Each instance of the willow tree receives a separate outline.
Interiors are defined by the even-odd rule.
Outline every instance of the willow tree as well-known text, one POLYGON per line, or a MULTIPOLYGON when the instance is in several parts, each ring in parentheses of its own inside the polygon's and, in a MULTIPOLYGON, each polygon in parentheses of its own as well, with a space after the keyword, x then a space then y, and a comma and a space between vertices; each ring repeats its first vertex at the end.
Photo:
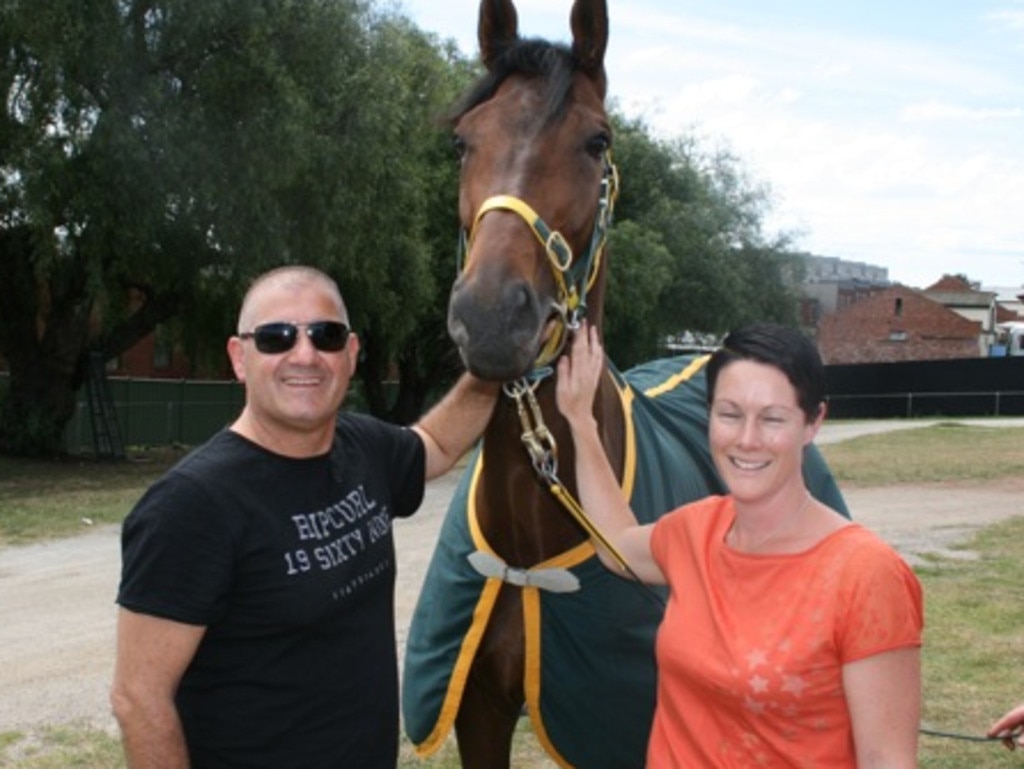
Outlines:
POLYGON ((793 324, 798 318, 797 274, 787 235, 766 232, 765 219, 771 203, 768 187, 751 180, 736 157, 726 152, 705 152, 694 138, 683 136, 668 140, 656 138, 642 120, 616 118, 615 154, 622 177, 622 190, 616 210, 616 226, 612 233, 606 331, 609 354, 623 368, 663 352, 661 346, 666 336, 688 330, 714 336, 754 318, 793 324))
POLYGON ((247 278, 271 266, 298 261, 321 266, 341 281, 356 323, 371 316, 382 338, 407 339, 418 316, 433 299, 428 246, 416 234, 424 227, 423 190, 401 173, 407 155, 424 151, 408 142, 394 116, 429 111, 392 83, 404 80, 379 53, 397 31, 363 3, 344 0, 7 0, 0 7, 0 80, 6 97, 0 123, 0 354, 9 363, 10 381, 0 409, 0 452, 57 455, 91 351, 111 360, 163 323, 175 321, 195 344, 222 346, 247 278))

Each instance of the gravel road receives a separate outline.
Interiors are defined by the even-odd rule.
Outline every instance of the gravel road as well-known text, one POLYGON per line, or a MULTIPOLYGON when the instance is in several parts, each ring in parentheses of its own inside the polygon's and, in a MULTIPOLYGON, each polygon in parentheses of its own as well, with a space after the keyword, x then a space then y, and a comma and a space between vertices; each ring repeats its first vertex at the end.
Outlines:
MULTIPOLYGON (((114 653, 115 596, 120 564, 117 526, 88 529, 80 536, 40 544, 0 549, 0 732, 11 729, 31 729, 40 725, 76 722, 111 730, 116 728, 106 700, 114 653)), ((953 547, 977 528, 1013 515, 1024 515, 1024 478, 992 484, 931 484, 926 486, 850 489, 844 491, 855 518, 891 542, 913 564, 922 553, 941 553, 960 558, 971 555, 953 547)), ((397 607, 399 642, 403 644, 421 580, 426 570, 437 531, 459 476, 456 472, 429 484, 423 509, 412 519, 395 523, 399 568, 397 607)), ((822 443, 882 429, 861 422, 858 429, 839 423, 819 435, 822 443)))

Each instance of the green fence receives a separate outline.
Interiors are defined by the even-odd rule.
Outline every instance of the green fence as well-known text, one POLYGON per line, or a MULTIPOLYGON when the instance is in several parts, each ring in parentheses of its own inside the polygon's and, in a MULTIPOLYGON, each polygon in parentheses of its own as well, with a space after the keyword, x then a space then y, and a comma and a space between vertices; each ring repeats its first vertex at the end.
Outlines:
MULTIPOLYGON (((123 445, 127 448, 181 445, 194 446, 199 444, 236 419, 244 404, 244 387, 237 381, 179 380, 108 377, 123 445)), ((70 454, 92 454, 95 450, 87 390, 84 385, 76 394, 75 412, 65 431, 65 449, 70 454)), ((360 381, 352 381, 343 407, 347 410, 364 411, 365 407, 360 381)), ((8 374, 0 371, 0 398, 8 385, 8 374)), ((392 383, 385 387, 391 394, 398 386, 392 383)))
MULTIPOLYGON (((109 382, 123 443, 125 447, 140 446, 195 445, 204 441, 236 418, 244 404, 244 389, 240 383, 229 381, 163 380, 110 377, 109 382)), ((75 414, 65 433, 66 450, 72 454, 92 452, 94 447, 87 392, 84 387, 77 393, 75 414)))

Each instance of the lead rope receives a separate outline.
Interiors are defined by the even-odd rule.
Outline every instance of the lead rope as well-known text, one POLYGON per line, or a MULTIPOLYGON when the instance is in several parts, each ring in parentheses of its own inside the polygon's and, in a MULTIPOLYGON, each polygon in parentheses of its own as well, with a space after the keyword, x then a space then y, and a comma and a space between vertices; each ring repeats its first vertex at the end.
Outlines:
POLYGON ((612 544, 586 513, 582 506, 561 482, 557 474, 557 447, 555 439, 546 425, 534 392, 539 380, 532 383, 524 377, 503 385, 503 392, 515 402, 522 429, 521 438, 537 474, 547 485, 552 494, 593 539, 597 541, 613 558, 624 572, 630 576, 640 588, 664 610, 665 604, 663 597, 642 581, 619 550, 612 544))
MULTIPOLYGON (((1004 737, 971 735, 960 733, 943 731, 920 727, 919 733, 926 736, 959 740, 973 742, 1004 742, 1007 740, 1013 740, 1020 736, 1024 731, 1024 727, 1017 727, 1004 737)), ((1009 749, 1015 749, 1015 746, 1009 749)))

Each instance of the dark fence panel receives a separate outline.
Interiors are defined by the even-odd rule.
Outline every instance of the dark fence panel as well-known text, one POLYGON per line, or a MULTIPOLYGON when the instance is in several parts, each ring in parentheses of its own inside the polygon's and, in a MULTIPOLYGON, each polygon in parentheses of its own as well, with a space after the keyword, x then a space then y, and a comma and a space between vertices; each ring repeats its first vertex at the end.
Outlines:
POLYGON ((830 405, 829 418, 870 418, 966 416, 1024 416, 1024 357, 917 361, 886 363, 830 365, 826 367, 830 405))
MULTIPOLYGON (((984 416, 1024 416, 1024 357, 1010 357, 826 366, 831 419, 984 416)), ((116 378, 109 379, 124 446, 198 445, 235 419, 244 405, 244 388, 237 382, 116 378)), ((88 401, 84 387, 78 394, 76 412, 65 433, 68 453, 91 453, 94 448, 88 401)), ((355 383, 346 406, 358 410, 358 388, 355 383)), ((6 387, 7 374, 0 371, 0 396, 6 387)))
MULTIPOLYGON (((176 445, 193 446, 198 445, 235 420, 244 406, 244 387, 237 381, 180 380, 110 377, 108 381, 123 445, 127 447, 151 447, 176 445)), ((95 447, 87 389, 84 385, 76 394, 75 413, 64 432, 65 450, 70 454, 93 454, 95 447)), ((345 410, 366 411, 360 381, 353 381, 350 386, 344 405, 345 410)), ((0 370, 0 399, 4 396, 9 383, 9 374, 0 370)), ((386 394, 393 398, 397 387, 394 382, 385 385, 386 394)))
MULTIPOLYGON (((145 379, 110 377, 109 382, 124 446, 197 445, 237 418, 244 403, 244 389, 239 382, 145 379)), ((84 388, 77 394, 76 413, 65 432, 66 446, 68 453, 90 453, 94 447, 87 394, 84 388)))

